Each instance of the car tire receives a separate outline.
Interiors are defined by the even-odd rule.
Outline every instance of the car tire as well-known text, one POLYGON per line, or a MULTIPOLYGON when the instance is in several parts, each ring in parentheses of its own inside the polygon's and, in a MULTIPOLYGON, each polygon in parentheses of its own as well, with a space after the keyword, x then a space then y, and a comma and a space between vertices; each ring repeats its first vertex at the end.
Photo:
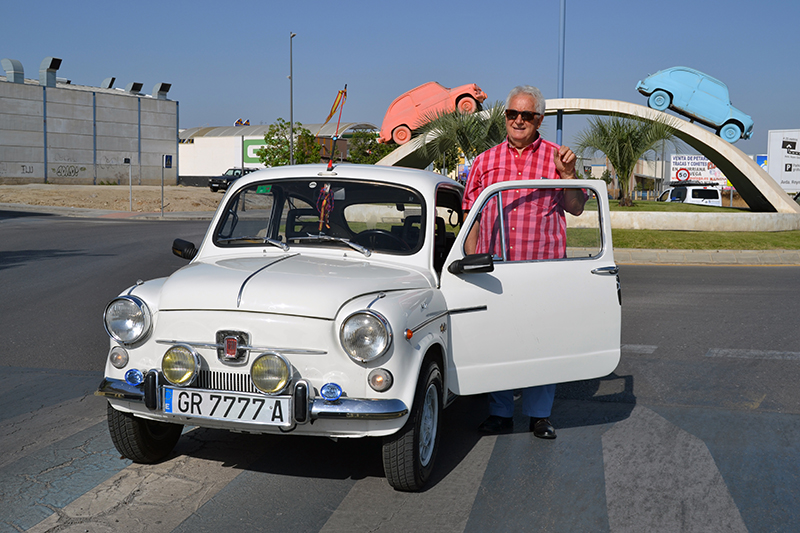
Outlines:
POLYGON ((217 186, 209 186, 210 191, 213 193, 217 192, 219 189, 219 187, 217 186))
POLYGON ((655 90, 650 96, 648 100, 648 106, 653 109, 660 111, 664 111, 668 109, 671 104, 671 96, 666 92, 662 90, 655 90))
POLYGON ((411 136, 411 131, 409 127, 405 125, 402 125, 395 128, 392 133, 392 139, 396 144, 400 145, 404 144, 410 140, 411 136))
POLYGON ((469 114, 473 113, 478 110, 478 105, 477 101, 473 98, 469 96, 464 96, 458 101, 457 106, 458 111, 464 114, 469 114))
POLYGON ((165 458, 171 453, 180 437, 183 429, 183 425, 148 420, 135 417, 133 414, 119 411, 107 404, 107 416, 109 429, 112 441, 120 454, 136 463, 150 464, 159 462, 165 458))
POLYGON ((432 360, 424 365, 418 384, 414 402, 410 415, 404 426, 396 433, 384 438, 382 454, 385 474, 390 485, 398 491, 420 491, 430 478, 438 451, 443 394, 443 384, 440 366, 432 360))
POLYGON ((718 133, 719 137, 728 142, 732 144, 739 140, 741 136, 742 132, 741 128, 737 124, 733 123, 727 123, 721 127, 718 133))

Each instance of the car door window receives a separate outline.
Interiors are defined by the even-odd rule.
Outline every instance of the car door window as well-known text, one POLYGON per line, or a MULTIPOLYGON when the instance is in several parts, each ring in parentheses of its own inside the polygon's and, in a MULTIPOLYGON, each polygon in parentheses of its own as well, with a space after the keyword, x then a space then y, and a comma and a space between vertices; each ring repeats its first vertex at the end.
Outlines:
POLYGON ((603 247, 596 191, 577 188, 542 188, 528 187, 524 189, 513 189, 501 191, 491 196, 480 208, 480 215, 476 220, 478 239, 477 253, 490 253, 495 262, 516 262, 573 259, 597 257, 603 247), (584 199, 583 211, 570 214, 567 202, 568 192, 584 199))

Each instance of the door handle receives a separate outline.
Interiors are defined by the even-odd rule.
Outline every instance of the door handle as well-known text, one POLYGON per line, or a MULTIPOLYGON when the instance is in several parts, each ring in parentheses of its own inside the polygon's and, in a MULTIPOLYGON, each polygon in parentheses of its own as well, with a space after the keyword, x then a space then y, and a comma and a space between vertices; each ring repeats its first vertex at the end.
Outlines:
POLYGON ((593 274, 600 275, 616 276, 620 269, 616 266, 611 266, 609 267, 603 267, 595 269, 591 271, 593 274))

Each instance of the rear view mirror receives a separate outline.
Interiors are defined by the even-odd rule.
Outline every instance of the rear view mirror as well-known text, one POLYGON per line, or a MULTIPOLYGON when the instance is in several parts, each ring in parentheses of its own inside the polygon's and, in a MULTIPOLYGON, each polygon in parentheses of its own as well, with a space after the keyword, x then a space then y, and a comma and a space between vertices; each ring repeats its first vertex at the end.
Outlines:
POLYGON ((175 239, 172 246, 172 250, 173 254, 181 258, 189 260, 193 259, 197 255, 197 250, 194 244, 188 241, 180 239, 175 239))
POLYGON ((485 273, 492 272, 494 269, 492 255, 488 253, 484 254, 473 254, 465 256, 463 259, 455 261, 448 266, 448 271, 453 274, 474 273, 485 273))

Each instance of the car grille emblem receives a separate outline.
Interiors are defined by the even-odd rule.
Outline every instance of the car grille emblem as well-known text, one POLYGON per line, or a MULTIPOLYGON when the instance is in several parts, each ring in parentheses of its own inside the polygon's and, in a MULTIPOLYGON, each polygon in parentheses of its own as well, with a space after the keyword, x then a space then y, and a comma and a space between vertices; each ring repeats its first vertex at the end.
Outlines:
POLYGON ((216 332, 216 339, 217 355, 219 360, 224 363, 238 365, 247 363, 250 340, 249 334, 242 331, 222 330, 216 332))
POLYGON ((231 336, 225 338, 225 359, 234 359, 237 357, 238 339, 235 337, 229 337, 231 336))

